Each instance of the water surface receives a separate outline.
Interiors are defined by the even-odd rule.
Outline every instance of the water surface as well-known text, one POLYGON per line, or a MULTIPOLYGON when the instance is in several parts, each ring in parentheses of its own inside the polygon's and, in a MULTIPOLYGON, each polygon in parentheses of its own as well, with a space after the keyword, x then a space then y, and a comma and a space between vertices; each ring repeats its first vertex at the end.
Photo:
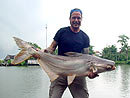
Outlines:
MULTIPOLYGON (((44 71, 42 70, 40 66, 31 66, 27 67, 0 67, 0 98, 48 98, 48 93, 50 82, 48 77, 44 71)), ((111 72, 101 73, 100 76, 94 79, 90 79, 86 78, 88 88, 90 96, 89 98, 130 98, 130 65, 120 65, 122 66, 118 66, 116 70, 111 72)), ((72 98, 72 97, 68 89, 65 91, 62 98, 72 98)))

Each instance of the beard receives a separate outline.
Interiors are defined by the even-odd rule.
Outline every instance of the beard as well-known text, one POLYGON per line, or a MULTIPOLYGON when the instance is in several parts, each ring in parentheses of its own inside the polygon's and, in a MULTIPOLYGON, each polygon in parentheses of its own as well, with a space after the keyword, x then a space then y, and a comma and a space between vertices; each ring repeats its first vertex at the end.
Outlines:
POLYGON ((71 25, 74 30, 78 30, 80 28, 81 24, 81 22, 70 22, 71 25))

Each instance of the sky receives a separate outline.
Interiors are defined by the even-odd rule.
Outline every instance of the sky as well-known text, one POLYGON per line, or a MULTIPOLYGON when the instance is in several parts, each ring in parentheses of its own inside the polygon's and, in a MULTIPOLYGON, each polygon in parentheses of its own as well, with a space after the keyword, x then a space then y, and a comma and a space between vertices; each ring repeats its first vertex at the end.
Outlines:
MULTIPOLYGON (((116 41, 120 39, 119 38, 118 36, 123 34, 129 37, 130 37, 130 0, 0 0, 0 59, 4 59, 8 54, 13 55, 17 54, 19 52, 18 48, 13 39, 14 36, 22 39, 29 42, 36 43, 42 48, 44 49, 50 45, 56 32, 61 28, 63 27, 70 26, 69 17, 70 10, 74 8, 79 8, 82 10, 83 14, 83 18, 81 28, 83 31, 87 33, 90 38, 90 44, 95 47, 93 48, 95 51, 99 51, 101 52, 103 48, 108 46, 111 45, 116 45, 118 49, 121 45, 116 41), (47 42, 46 39, 46 33, 47 35, 47 42)), ((129 45, 130 45, 130 40, 128 41, 129 45)))

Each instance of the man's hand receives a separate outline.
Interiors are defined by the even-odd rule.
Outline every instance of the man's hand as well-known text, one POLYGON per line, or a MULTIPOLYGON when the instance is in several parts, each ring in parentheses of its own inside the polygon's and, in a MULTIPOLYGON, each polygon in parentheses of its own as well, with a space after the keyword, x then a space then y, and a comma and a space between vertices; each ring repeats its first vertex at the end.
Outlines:
POLYGON ((96 73, 90 72, 88 72, 88 77, 91 79, 96 78, 94 77, 100 76, 96 73))
POLYGON ((53 41, 49 47, 44 50, 45 53, 51 53, 52 54, 55 50, 57 46, 57 43, 54 39, 53 41))
MULTIPOLYGON (((49 48, 45 49, 40 50, 40 51, 47 53, 52 53, 52 50, 49 48)), ((38 54, 34 54, 31 56, 37 59, 40 59, 40 55, 38 54)), ((38 48, 34 49, 37 51, 39 51, 39 50, 38 48)))
POLYGON ((40 59, 40 55, 38 54, 33 54, 32 56, 37 59, 40 59))
MULTIPOLYGON (((34 54, 31 56, 37 59, 40 59, 40 55, 38 54, 34 54)), ((37 48, 34 50, 38 51, 41 50, 37 48)))
POLYGON ((49 48, 43 50, 45 51, 43 52, 47 53, 51 53, 52 55, 53 52, 54 51, 49 48))

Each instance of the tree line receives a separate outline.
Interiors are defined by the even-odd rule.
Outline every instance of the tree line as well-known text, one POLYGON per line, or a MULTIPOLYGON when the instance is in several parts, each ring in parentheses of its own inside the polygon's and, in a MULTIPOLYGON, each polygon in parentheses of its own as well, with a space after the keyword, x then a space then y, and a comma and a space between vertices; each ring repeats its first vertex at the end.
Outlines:
MULTIPOLYGON (((118 35, 119 39, 117 42, 118 43, 122 46, 118 49, 120 50, 117 49, 116 45, 110 45, 106 47, 104 47, 100 55, 97 55, 103 58, 115 61, 117 64, 130 64, 130 47, 128 43, 128 41, 130 38, 128 36, 124 35, 120 35, 119 37, 118 35)), ((91 46, 90 49, 90 54, 95 54, 94 50, 93 52, 93 47, 95 46, 91 46)))

